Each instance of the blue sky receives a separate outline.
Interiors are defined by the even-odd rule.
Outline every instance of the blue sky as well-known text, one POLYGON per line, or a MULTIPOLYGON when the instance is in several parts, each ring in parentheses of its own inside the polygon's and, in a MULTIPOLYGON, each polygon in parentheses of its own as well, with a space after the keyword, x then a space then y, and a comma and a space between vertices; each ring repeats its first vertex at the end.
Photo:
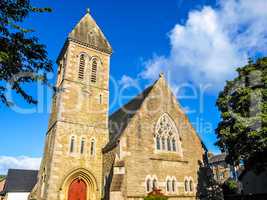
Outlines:
MULTIPOLYGON (((266 17, 266 2, 262 0, 256 0, 252 6, 251 1, 245 0, 241 3, 237 0, 230 1, 198 0, 170 0, 166 1, 138 0, 134 1, 116 0, 101 1, 97 0, 57 1, 47 0, 36 5, 51 7, 54 12, 45 14, 35 14, 27 19, 25 26, 36 30, 36 34, 42 43, 46 45, 51 60, 55 60, 68 34, 85 13, 89 7, 92 15, 102 29, 112 46, 114 51, 111 60, 111 76, 119 83, 121 88, 126 87, 125 95, 136 95, 139 91, 133 86, 138 85, 143 89, 155 80, 160 72, 164 72, 170 84, 184 109, 188 111, 188 117, 195 127, 208 149, 214 152, 220 152, 214 144, 216 138, 214 131, 219 120, 219 114, 216 108, 215 104, 218 93, 223 87, 225 81, 234 77, 236 68, 246 63, 248 55, 253 57, 257 54, 266 55, 266 30, 263 30, 266 17), (251 16, 245 16, 246 10, 250 8, 251 16)), ((26 105, 21 98, 16 98, 16 103, 19 107, 27 110, 28 114, 16 108, 9 109, 4 107, 0 107, 1 140, 0 151, 0 173, 5 173, 8 167, 23 168, 36 168, 42 155, 44 143, 44 139, 49 117, 49 108, 51 93, 48 89, 44 88, 44 92, 40 99, 39 106, 26 105)), ((111 105, 111 112, 120 106, 114 94, 114 89, 111 83, 111 101, 115 100, 116 103, 111 105)), ((36 96, 36 86, 29 89, 36 96)), ((124 99, 123 103, 130 99, 124 99)), ((52 82, 55 77, 51 76, 52 82)))

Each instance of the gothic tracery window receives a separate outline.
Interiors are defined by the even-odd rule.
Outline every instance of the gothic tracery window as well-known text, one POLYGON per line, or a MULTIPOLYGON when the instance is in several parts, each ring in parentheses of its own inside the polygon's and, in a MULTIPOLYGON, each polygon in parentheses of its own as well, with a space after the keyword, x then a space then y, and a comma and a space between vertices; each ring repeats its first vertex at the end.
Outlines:
POLYGON ((157 151, 180 152, 181 151, 180 146, 179 134, 174 122, 173 121, 169 116, 168 114, 164 113, 159 119, 156 125, 155 132, 155 146, 157 151))

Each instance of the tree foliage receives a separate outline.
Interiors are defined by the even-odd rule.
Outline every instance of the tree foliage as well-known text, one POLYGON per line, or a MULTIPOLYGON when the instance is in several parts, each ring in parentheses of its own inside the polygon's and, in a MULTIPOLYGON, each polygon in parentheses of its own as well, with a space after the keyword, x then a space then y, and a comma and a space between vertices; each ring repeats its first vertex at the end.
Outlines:
POLYGON ((37 101, 28 93, 22 88, 26 84, 41 81, 41 83, 47 84, 47 73, 52 71, 52 66, 51 62, 48 58, 46 50, 44 45, 39 43, 38 38, 33 35, 32 30, 26 29, 20 25, 31 13, 42 12, 49 12, 52 10, 48 8, 36 8, 31 5, 30 0, 1 0, 0 3, 0 102, 8 106, 12 105, 12 101, 7 98, 6 93, 9 88, 20 95, 29 103, 37 103, 37 101))
POLYGON ((221 114, 221 119, 216 130, 217 138, 218 139, 216 144, 220 147, 222 151, 227 152, 226 161, 230 164, 237 165, 240 161, 244 162, 246 168, 258 168, 267 161, 266 152, 267 154, 267 57, 256 60, 256 62, 250 60, 246 66, 237 69, 238 75, 234 80, 228 81, 223 91, 220 93, 216 103, 221 114))
POLYGON ((237 181, 236 181, 232 179, 229 179, 225 181, 222 186, 223 191, 224 195, 226 195, 237 194, 238 192, 238 185, 237 181))

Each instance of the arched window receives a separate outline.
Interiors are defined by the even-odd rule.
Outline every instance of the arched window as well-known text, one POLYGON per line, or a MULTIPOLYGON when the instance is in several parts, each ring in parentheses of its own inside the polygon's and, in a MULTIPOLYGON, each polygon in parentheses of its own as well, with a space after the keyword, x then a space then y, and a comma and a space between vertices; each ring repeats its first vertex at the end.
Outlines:
POLYGON ((90 154, 91 156, 95 155, 95 140, 93 139, 92 138, 91 143, 90 154))
POLYGON ((188 180, 185 180, 184 185, 185 183, 184 188, 185 186, 185 192, 188 192, 188 180))
POLYGON ((166 184, 166 188, 167 192, 170 192, 171 185, 171 181, 168 179, 166 184))
POLYGON ((155 178, 153 181, 153 189, 156 189, 157 187, 157 180, 155 178))
POLYGON ((164 113, 159 119, 155 127, 155 146, 156 149, 159 150, 158 141, 159 143, 158 138, 160 138, 161 139, 160 144, 160 150, 165 151, 167 150, 169 152, 176 152, 180 154, 182 153, 181 150, 181 144, 179 134, 174 121, 173 121, 167 113, 164 113), (176 151, 179 150, 179 152, 176 151))
POLYGON ((172 183, 172 191, 175 192, 176 188, 175 190, 176 186, 176 182, 173 178, 172 183))
POLYGON ((147 192, 150 192, 151 190, 151 181, 152 180, 148 179, 146 181, 146 188, 147 192))
POLYGON ((75 141, 75 137, 73 136, 71 137, 70 146, 70 153, 73 153, 74 151, 75 141))
POLYGON ((83 154, 84 153, 85 143, 85 138, 82 138, 81 142, 81 146, 80 153, 83 154))
POLYGON ((174 137, 172 140, 172 150, 175 151, 177 150, 176 145, 176 141, 174 137))
POLYGON ((97 62, 95 58, 92 62, 91 77, 91 81, 92 83, 96 83, 97 77, 97 62))
POLYGON ((171 140, 168 136, 167 141, 167 150, 170 151, 171 151, 171 140))
POLYGON ((85 63, 85 56, 86 55, 82 54, 80 56, 79 64, 79 68, 78 77, 79 79, 83 79, 84 77, 85 63))
POLYGON ((157 150, 160 150, 160 142, 161 144, 160 137, 158 135, 156 138, 156 146, 157 150))
POLYGON ((190 192, 193 192, 193 181, 191 179, 189 183, 189 188, 190 192))

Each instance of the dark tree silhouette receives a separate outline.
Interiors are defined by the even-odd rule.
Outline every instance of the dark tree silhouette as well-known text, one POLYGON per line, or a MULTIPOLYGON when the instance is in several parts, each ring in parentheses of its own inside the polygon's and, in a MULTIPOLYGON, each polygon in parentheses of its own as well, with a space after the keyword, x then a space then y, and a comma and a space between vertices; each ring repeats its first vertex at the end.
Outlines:
POLYGON ((32 30, 26 29, 19 25, 32 13, 37 12, 49 12, 52 10, 48 8, 36 8, 31 5, 30 0, 1 0, 0 3, 0 102, 3 104, 8 106, 12 105, 12 101, 9 100, 6 95, 8 88, 22 96, 28 103, 36 104, 38 102, 28 93, 22 88, 26 84, 32 84, 39 81, 44 84, 48 83, 46 74, 53 71, 51 62, 48 58, 45 46, 39 43, 38 38, 33 36, 32 30))

